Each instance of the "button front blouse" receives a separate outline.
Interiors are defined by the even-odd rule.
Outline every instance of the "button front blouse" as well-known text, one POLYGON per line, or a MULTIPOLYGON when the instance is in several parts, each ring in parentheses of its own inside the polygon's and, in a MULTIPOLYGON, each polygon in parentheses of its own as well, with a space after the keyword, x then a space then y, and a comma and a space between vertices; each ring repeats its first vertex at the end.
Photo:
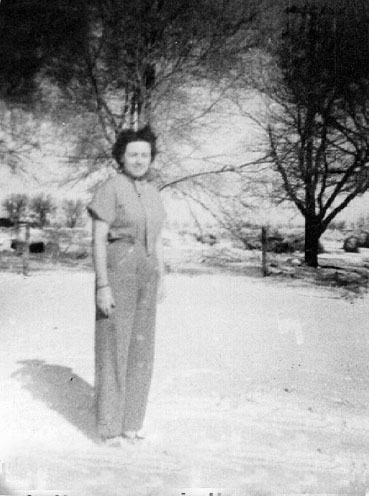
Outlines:
POLYGON ((107 180, 97 191, 91 203, 89 204, 88 209, 92 217, 105 221, 109 224, 109 230, 108 239, 111 241, 127 237, 131 237, 138 242, 142 242, 146 247, 147 253, 152 254, 156 240, 161 230, 165 215, 164 210, 159 193, 154 186, 144 180, 134 180, 121 173, 107 180))

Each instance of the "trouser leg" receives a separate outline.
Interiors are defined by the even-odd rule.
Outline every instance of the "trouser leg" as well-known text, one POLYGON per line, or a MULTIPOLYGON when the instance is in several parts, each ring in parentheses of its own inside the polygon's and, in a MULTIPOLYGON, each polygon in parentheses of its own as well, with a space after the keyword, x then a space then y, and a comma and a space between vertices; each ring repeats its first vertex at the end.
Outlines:
POLYGON ((121 435, 125 408, 126 390, 126 380, 130 342, 135 319, 135 308, 137 296, 137 281, 134 273, 121 273, 112 269, 109 279, 114 295, 116 306, 111 317, 107 319, 97 314, 95 343, 96 397, 96 408, 98 433, 103 437, 114 437, 121 435))
POLYGON ((129 349, 128 357, 127 372, 125 412, 124 416, 123 431, 134 430, 136 431, 141 429, 143 424, 151 381, 154 357, 155 324, 156 316, 156 306, 158 275, 156 271, 152 271, 149 276, 145 275, 143 283, 138 293, 138 298, 129 349))

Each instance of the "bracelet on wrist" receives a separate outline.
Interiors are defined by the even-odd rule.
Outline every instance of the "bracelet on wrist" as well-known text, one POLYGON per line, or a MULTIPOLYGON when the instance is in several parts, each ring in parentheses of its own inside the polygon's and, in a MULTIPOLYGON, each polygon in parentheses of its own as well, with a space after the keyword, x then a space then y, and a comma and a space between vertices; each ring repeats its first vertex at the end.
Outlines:
POLYGON ((99 285, 95 288, 98 290, 108 287, 110 287, 110 285, 108 284, 104 284, 106 285, 99 285))

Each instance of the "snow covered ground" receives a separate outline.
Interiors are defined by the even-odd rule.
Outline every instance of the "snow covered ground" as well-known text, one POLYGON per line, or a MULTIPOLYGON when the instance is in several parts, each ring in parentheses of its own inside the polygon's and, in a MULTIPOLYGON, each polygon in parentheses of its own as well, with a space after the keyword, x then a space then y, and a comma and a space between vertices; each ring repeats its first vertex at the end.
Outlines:
POLYGON ((369 391, 369 297, 346 300, 337 291, 306 286, 301 283, 225 274, 169 275, 167 281, 168 297, 159 307, 155 369, 145 427, 147 438, 139 444, 116 449, 99 446, 94 433, 93 400, 94 365, 93 360, 93 273, 66 269, 35 272, 29 277, 8 273, 0 273, 0 392, 0 459, 3 464, 3 480, 15 494, 40 494, 48 488, 53 494, 101 496, 149 495, 154 496, 236 495, 299 494, 364 494, 369 487, 369 391))

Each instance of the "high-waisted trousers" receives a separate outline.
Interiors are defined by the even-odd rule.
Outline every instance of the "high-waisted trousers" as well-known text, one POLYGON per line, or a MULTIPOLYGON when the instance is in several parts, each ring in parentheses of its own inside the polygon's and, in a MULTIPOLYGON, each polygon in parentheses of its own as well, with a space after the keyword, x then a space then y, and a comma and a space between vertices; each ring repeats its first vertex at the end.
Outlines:
POLYGON ((118 436, 129 430, 139 431, 143 424, 152 375, 154 354, 155 322, 157 301, 158 265, 155 255, 147 255, 145 247, 141 244, 134 244, 121 240, 107 244, 107 259, 109 283, 112 289, 116 305, 112 315, 108 318, 103 316, 97 309, 95 337, 95 378, 97 429, 100 436, 106 438, 118 436))

